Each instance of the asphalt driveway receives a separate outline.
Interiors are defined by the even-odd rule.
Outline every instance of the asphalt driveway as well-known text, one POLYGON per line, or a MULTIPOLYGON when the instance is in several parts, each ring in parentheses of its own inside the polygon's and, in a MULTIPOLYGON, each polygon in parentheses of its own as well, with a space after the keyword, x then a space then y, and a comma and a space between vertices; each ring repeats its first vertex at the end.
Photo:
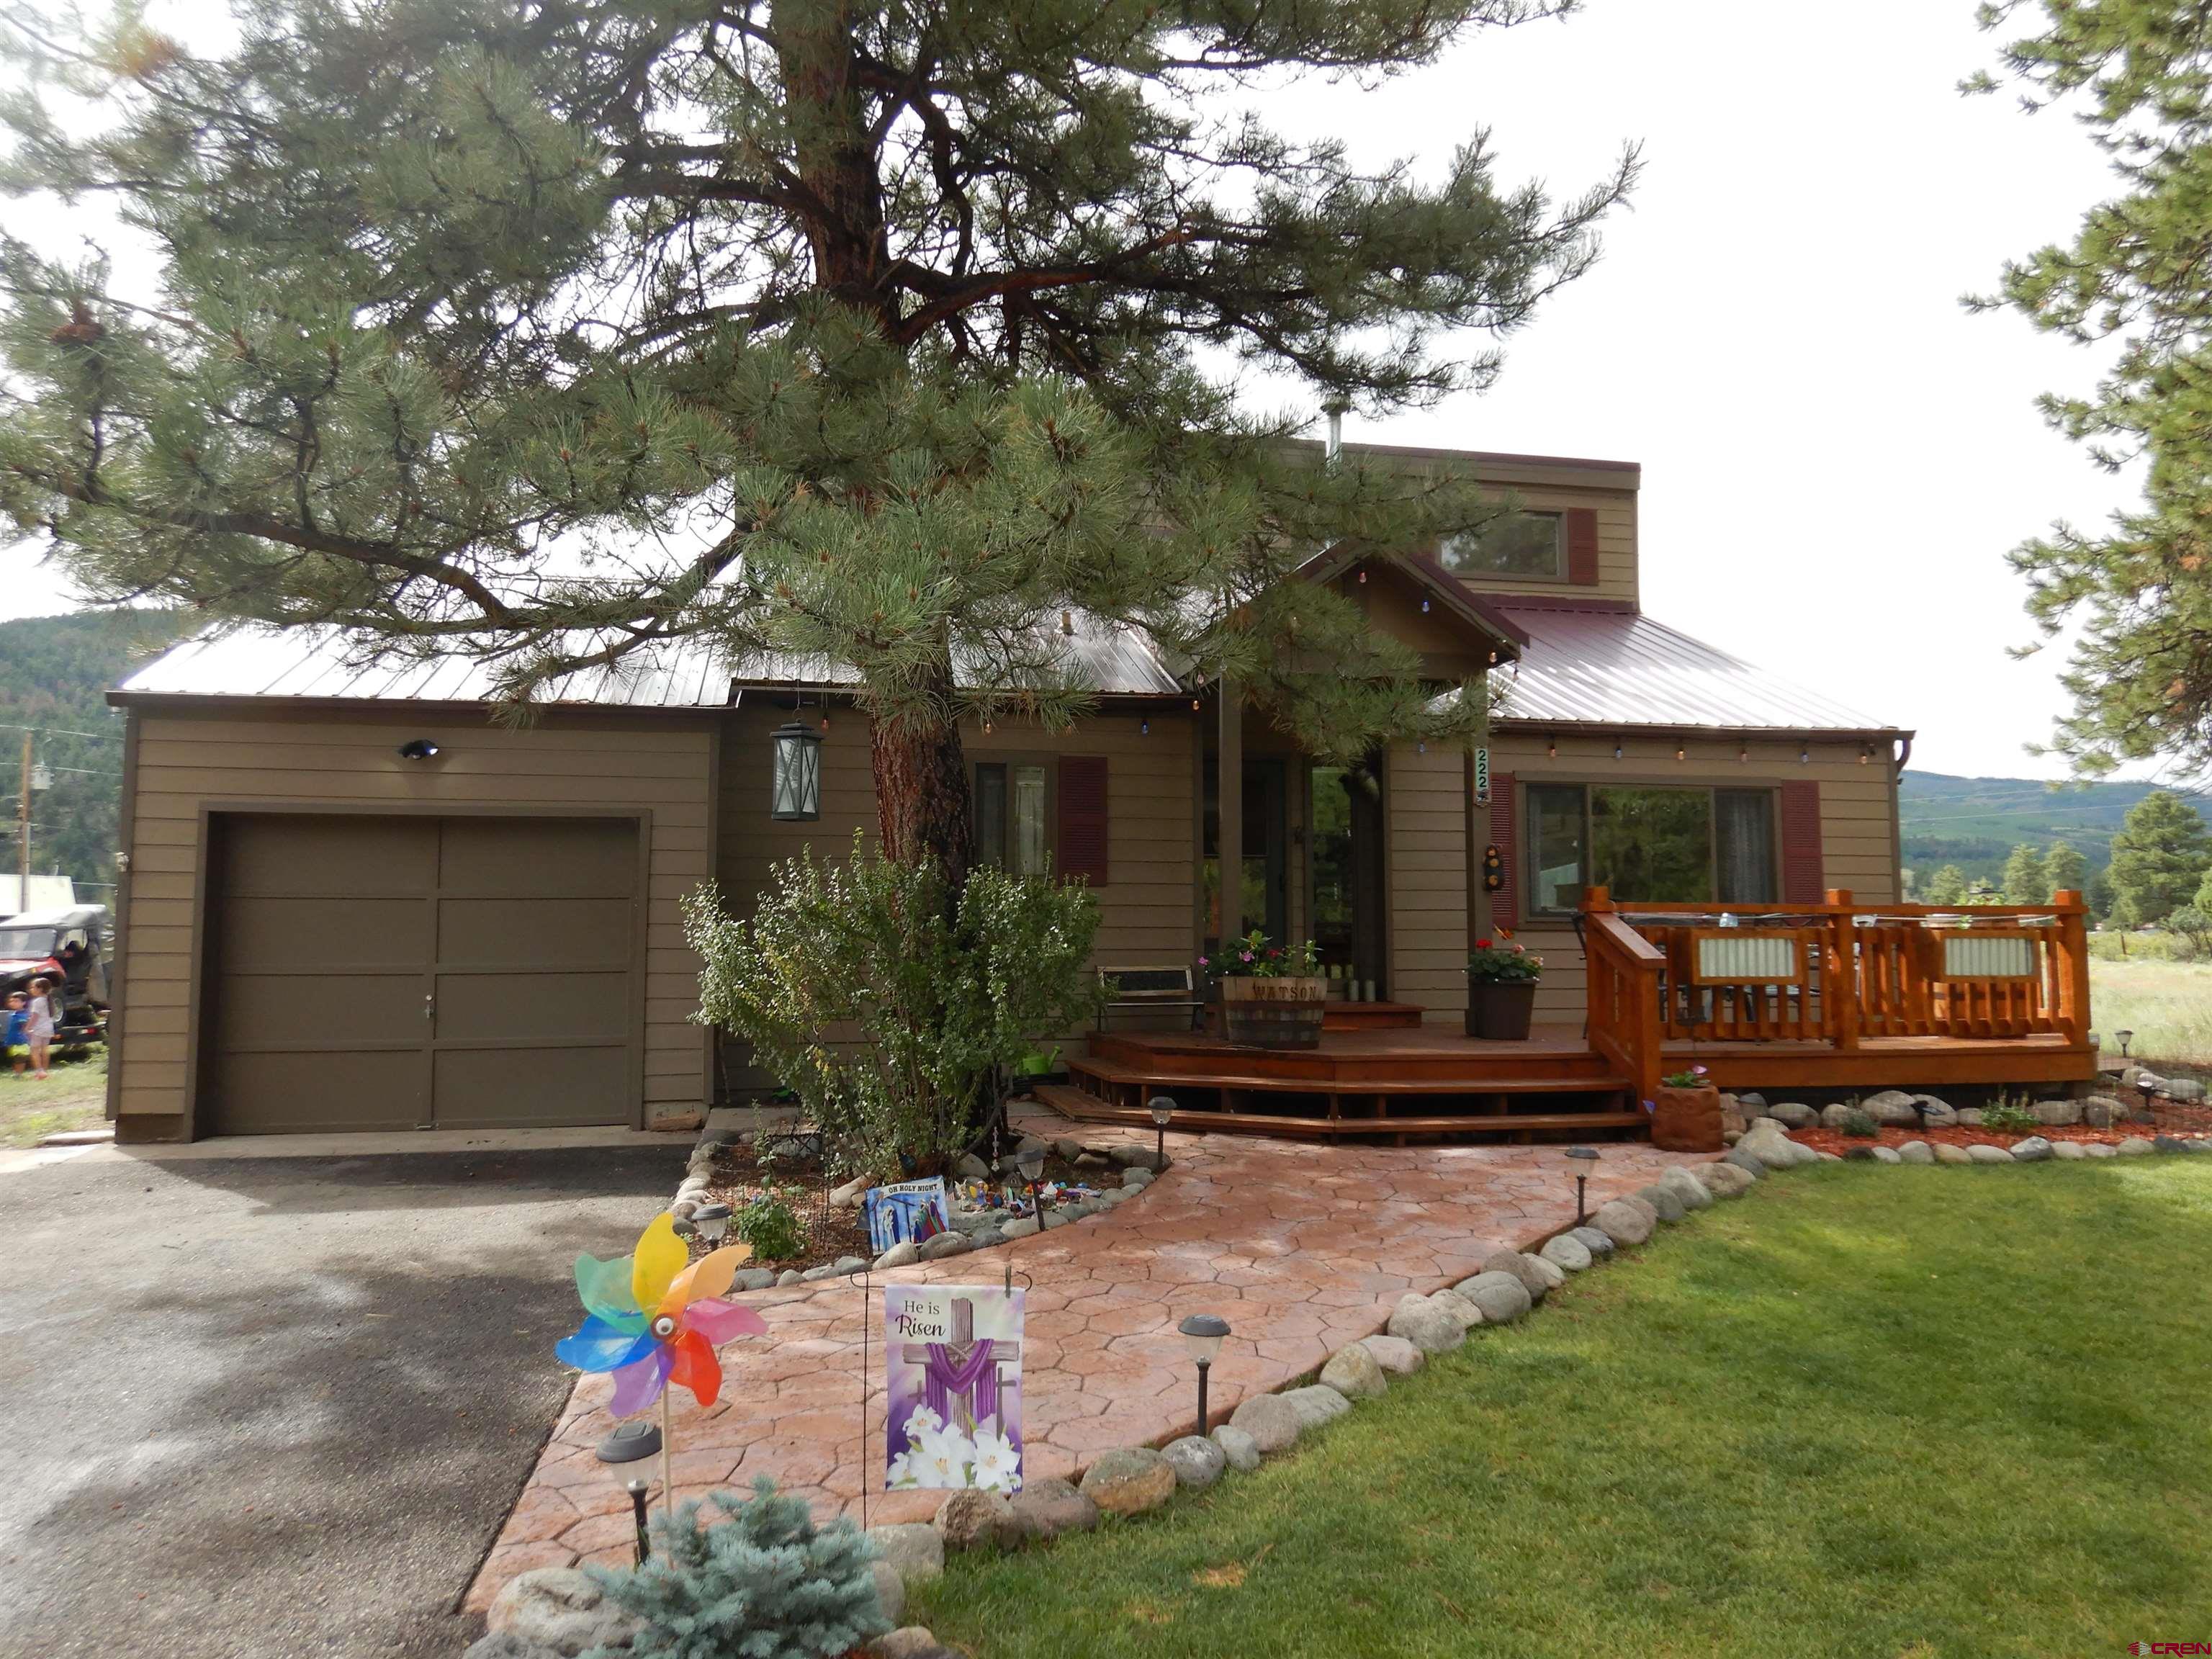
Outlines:
POLYGON ((531 1467, 569 1383, 550 1350, 577 1318, 570 1266, 577 1251, 619 1255, 681 1176, 687 1138, 647 1146, 156 1162, 109 1150, 0 1176, 0 1419, 9 1468, 0 1480, 0 1656, 237 1659, 250 1656, 455 1656, 472 1632, 453 1610, 531 1467))

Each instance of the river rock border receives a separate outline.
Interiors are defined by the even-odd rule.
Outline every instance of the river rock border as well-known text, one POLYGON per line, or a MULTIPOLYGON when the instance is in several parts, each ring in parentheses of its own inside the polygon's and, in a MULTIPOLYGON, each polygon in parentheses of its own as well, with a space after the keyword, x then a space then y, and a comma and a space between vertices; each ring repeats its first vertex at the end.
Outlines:
MULTIPOLYGON (((1045 1206, 1042 1230, 1050 1231, 1110 1211, 1144 1191, 1173 1160, 1161 1160, 1152 1148, 1115 1145, 1091 1146, 1071 1139, 1050 1139, 1023 1134, 1014 1150, 991 1164, 971 1153, 955 1163, 955 1179, 987 1180, 1015 1173, 1020 1153, 1042 1149, 1098 1175, 1100 1191, 1093 1197, 1065 1200, 1045 1206)), ((755 1291, 843 1276, 863 1269, 886 1270, 988 1249, 1038 1233, 1041 1221, 1035 1215, 1003 1219, 1004 1212, 968 1206, 955 1197, 951 1203, 951 1231, 918 1243, 910 1241, 894 1245, 872 1261, 851 1255, 803 1269, 742 1268, 733 1278, 735 1290, 755 1291)), ((690 1156, 685 1174, 668 1208, 680 1235, 690 1236, 693 1217, 712 1186, 710 1172, 717 1153, 751 1138, 741 1133, 702 1137, 690 1156)), ((863 1175, 832 1189, 828 1200, 833 1209, 855 1209, 877 1179, 863 1175)))

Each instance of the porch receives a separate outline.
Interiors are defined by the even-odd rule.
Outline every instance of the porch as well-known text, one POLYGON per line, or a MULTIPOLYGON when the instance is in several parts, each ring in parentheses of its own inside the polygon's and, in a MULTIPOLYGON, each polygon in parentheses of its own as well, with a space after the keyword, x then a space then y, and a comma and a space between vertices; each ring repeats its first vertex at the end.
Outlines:
POLYGON ((1589 889, 1580 912, 1589 1019, 1585 1025, 1537 1025, 1523 1042, 1481 1041, 1402 1013, 1391 1026, 1333 1018, 1316 1048, 1283 1050, 1239 1046, 1205 1031, 1097 1031, 1071 1066, 1071 1082, 1039 1089, 1042 1103, 1074 1120, 1149 1127, 1148 1101, 1164 1093, 1177 1102, 1170 1127, 1315 1138, 1479 1139, 1515 1141, 1640 1137, 1662 1076, 1699 1064, 1723 1090, 1814 1090, 2072 1085, 2096 1077, 2096 1050, 2089 1040, 2086 916, 2078 895, 2063 892, 2050 907, 1982 907, 1966 912, 1905 904, 1863 909, 1839 889, 1816 905, 1615 905, 1603 889, 1589 889))

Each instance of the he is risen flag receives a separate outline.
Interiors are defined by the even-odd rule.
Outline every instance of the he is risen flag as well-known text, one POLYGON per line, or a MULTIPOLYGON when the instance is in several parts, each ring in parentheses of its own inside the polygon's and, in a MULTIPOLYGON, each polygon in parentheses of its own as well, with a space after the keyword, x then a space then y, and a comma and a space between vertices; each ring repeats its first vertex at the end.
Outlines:
POLYGON ((1021 1486, 1020 1372, 1024 1291, 1000 1287, 891 1285, 884 1289, 886 1377, 886 1486, 890 1489, 981 1487, 1012 1492, 1021 1486))

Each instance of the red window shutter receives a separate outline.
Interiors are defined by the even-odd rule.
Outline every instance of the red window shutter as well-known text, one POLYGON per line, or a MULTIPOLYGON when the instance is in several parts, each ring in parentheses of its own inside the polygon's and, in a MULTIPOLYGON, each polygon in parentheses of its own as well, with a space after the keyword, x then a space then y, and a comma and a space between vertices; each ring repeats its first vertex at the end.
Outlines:
POLYGON ((1792 781, 1781 786, 1782 902, 1816 904, 1823 900, 1825 890, 1820 786, 1816 781, 1792 781))
POLYGON ((1573 507, 1565 512, 1567 576, 1571 585, 1595 586, 1599 580, 1597 516, 1595 509, 1573 507))
POLYGON ((1511 930, 1519 927, 1520 872, 1516 854, 1517 823, 1514 775, 1493 773, 1492 778, 1492 799, 1488 808, 1490 843, 1498 848, 1503 866, 1504 885, 1490 896, 1492 927, 1511 930))
POLYGON ((1058 764, 1056 822, 1057 845, 1056 873, 1062 878, 1084 878, 1092 887, 1103 887, 1109 881, 1109 772, 1107 757, 1101 756, 1069 756, 1061 757, 1058 764))

